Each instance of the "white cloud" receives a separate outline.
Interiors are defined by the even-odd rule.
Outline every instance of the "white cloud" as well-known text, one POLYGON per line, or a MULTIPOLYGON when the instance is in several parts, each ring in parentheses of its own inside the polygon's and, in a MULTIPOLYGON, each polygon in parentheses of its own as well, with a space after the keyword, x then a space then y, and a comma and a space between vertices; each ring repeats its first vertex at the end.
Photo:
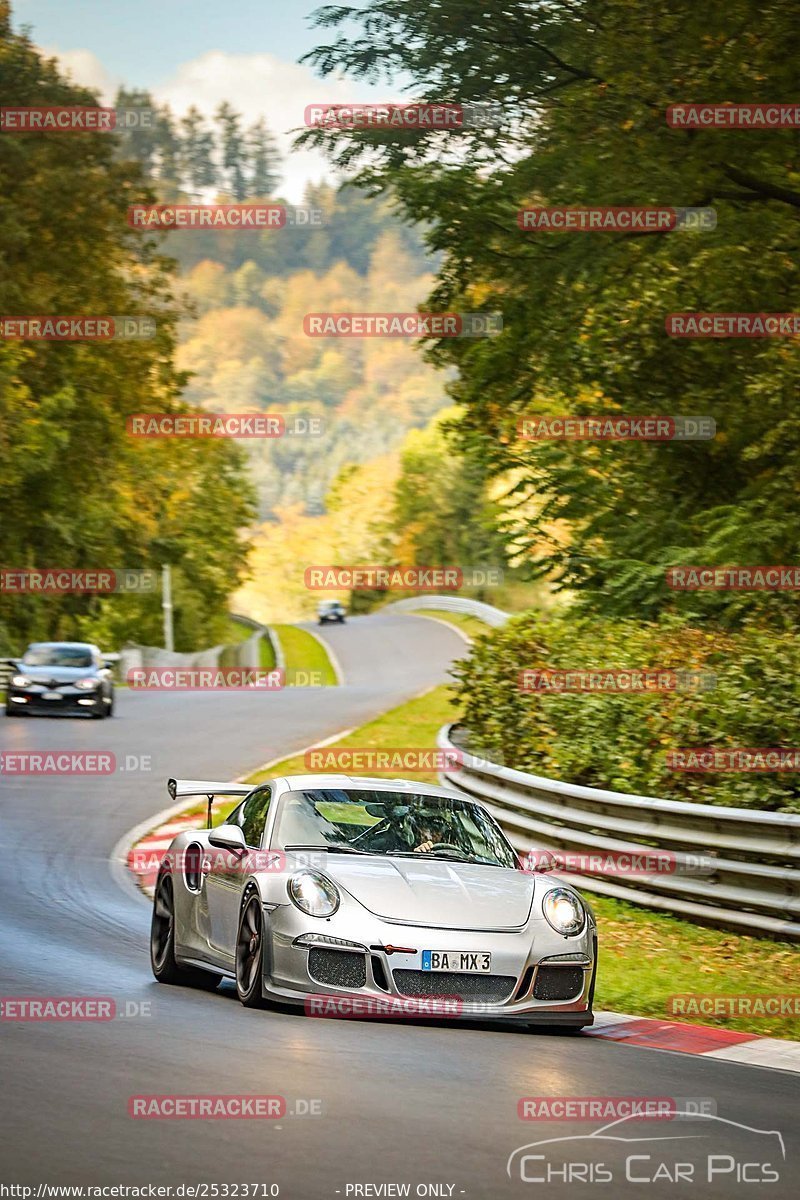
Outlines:
POLYGON ((71 77, 74 83, 80 86, 92 88, 100 93, 101 102, 106 105, 112 104, 117 88, 121 81, 107 71, 100 60, 91 51, 83 49, 67 50, 60 50, 54 47, 40 47, 41 53, 46 57, 56 57, 65 73, 71 77))
MULTIPOLYGON (((353 100, 385 100, 398 98, 386 90, 336 77, 317 79, 307 66, 283 60, 269 53, 241 55, 212 51, 179 66, 175 73, 150 90, 156 102, 167 103, 179 117, 193 104, 208 117, 225 99, 251 123, 262 116, 277 140, 282 157, 282 192, 291 203, 300 203, 306 183, 334 177, 327 157, 317 151, 292 149, 293 131, 303 126, 306 106, 321 102, 347 102, 353 100)), ((103 103, 111 103, 120 80, 110 75, 92 52, 84 49, 64 50, 51 47, 41 49, 47 56, 56 56, 77 84, 98 89, 103 103)), ((136 80, 126 80, 126 87, 136 87, 136 80)))
POLYGON ((173 110, 182 114, 192 104, 209 116, 222 101, 227 100, 250 123, 262 116, 277 139, 282 156, 283 191, 291 202, 300 203, 306 182, 333 177, 329 160, 317 151, 292 149, 293 131, 303 126, 305 106, 323 101, 345 101, 356 99, 376 98, 375 90, 340 79, 318 80, 307 66, 282 60, 269 53, 238 55, 212 51, 179 67, 174 76, 152 90, 159 101, 169 103, 173 110))

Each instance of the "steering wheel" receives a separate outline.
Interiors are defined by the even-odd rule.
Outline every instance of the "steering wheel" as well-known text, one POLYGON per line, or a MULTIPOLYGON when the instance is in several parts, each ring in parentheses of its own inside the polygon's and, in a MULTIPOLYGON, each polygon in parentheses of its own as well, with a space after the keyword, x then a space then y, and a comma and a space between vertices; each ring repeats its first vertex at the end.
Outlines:
POLYGON ((430 849, 425 852, 429 853, 432 851, 450 849, 462 854, 464 853, 463 848, 452 843, 442 842, 431 843, 430 849))

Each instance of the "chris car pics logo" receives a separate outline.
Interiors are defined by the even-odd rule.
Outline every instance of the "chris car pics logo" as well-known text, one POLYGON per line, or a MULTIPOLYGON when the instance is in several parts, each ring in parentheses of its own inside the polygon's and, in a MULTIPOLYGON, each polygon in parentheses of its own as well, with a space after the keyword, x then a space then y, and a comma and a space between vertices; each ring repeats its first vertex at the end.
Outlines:
POLYGON ((642 1114, 634 1113, 604 1125, 591 1133, 542 1138, 512 1151, 505 1165, 508 1177, 526 1184, 617 1184, 617 1195, 641 1197, 641 1188, 656 1183, 678 1185, 675 1195, 695 1194, 689 1189, 711 1184, 724 1188, 737 1184, 770 1184, 782 1179, 786 1154, 782 1133, 773 1129, 757 1129, 687 1105, 685 1111, 672 1112, 667 1126, 654 1127, 642 1114))

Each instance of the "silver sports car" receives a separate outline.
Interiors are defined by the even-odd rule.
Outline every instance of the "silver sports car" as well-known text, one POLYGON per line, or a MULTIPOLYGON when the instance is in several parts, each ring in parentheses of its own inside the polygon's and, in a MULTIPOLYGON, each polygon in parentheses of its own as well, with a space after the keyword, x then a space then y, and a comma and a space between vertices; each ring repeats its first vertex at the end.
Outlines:
POLYGON ((406 781, 333 775, 307 775, 273 779, 258 785, 169 780, 172 797, 207 796, 210 810, 215 796, 243 796, 240 805, 217 827, 180 833, 171 844, 157 877, 151 932, 151 961, 156 980, 166 983, 215 988, 221 978, 234 979, 241 1003, 252 1008, 271 1001, 302 1005, 316 1015, 387 1013, 516 1019, 533 1024, 575 1029, 591 1024, 597 949, 596 925, 590 908, 572 888, 546 874, 525 872, 498 823, 481 805, 450 790, 406 781))

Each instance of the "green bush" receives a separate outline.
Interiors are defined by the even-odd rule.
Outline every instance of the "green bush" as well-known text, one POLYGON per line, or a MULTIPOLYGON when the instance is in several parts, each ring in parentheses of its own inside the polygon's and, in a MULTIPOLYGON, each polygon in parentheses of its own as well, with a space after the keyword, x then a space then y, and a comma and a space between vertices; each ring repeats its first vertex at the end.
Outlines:
POLYGON ((510 620, 506 626, 475 639, 470 657, 455 666, 464 724, 474 745, 507 765, 578 784, 659 797, 777 811, 800 812, 800 773, 689 773, 668 767, 668 750, 698 747, 798 747, 798 646, 795 637, 749 625, 735 632, 710 632, 671 620, 655 623, 598 620, 563 612, 546 616, 531 612, 510 620), (708 691, 634 694, 523 692, 518 684, 521 670, 650 668, 702 670, 716 674, 716 687, 708 691))

